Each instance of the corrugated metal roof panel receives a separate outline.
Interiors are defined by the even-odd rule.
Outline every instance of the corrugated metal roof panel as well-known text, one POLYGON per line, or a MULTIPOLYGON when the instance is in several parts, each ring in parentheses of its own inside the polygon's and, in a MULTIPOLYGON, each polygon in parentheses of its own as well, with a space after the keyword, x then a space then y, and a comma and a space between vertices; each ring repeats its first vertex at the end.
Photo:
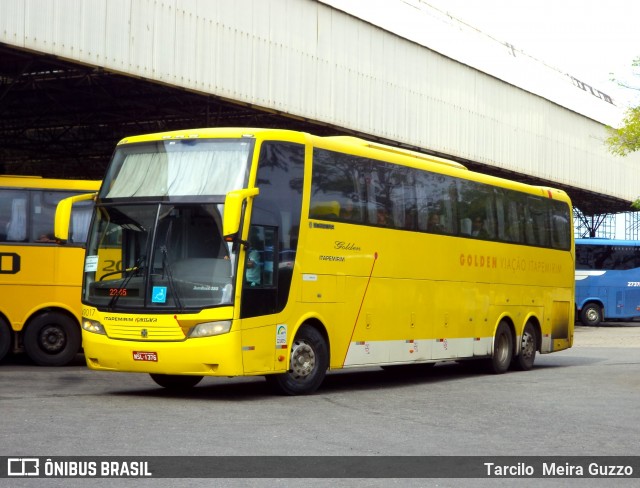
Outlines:
MULTIPOLYGON (((224 97, 432 151, 630 200, 637 198, 634 176, 640 154, 623 159, 611 156, 602 142, 606 135, 605 126, 548 100, 446 57, 415 42, 334 9, 324 3, 310 0, 235 0, 208 2, 192 0, 112 0, 35 2, 26 0, 5 0, 0 3, 0 41, 172 85, 224 97)), ((436 42, 442 34, 437 29, 423 31, 421 35, 436 42)))

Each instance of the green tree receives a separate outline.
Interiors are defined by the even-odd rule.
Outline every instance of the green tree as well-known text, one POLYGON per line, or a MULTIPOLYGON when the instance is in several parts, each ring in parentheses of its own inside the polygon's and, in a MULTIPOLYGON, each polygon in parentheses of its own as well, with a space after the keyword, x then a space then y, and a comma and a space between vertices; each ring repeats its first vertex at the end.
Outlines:
MULTIPOLYGON (((634 106, 627 109, 620 128, 608 128, 609 132, 609 136, 606 141, 611 153, 621 156, 625 156, 633 152, 640 150, 640 106, 634 106)), ((631 63, 634 70, 634 74, 640 76, 636 71, 640 69, 640 56, 631 63)), ((614 79, 621 86, 630 89, 640 91, 640 87, 631 85, 614 79)), ((632 203, 633 208, 640 210, 640 198, 632 203)))
MULTIPOLYGON (((617 129, 609 128, 610 135, 606 142, 609 146, 610 151, 614 154, 625 156, 630 153, 640 150, 640 106, 627 109, 622 127, 617 129)), ((640 197, 630 205, 636 210, 640 210, 640 197)))
POLYGON ((635 107, 631 107, 626 110, 624 119, 620 128, 609 128, 610 134, 606 142, 609 146, 610 151, 614 154, 625 156, 630 153, 640 150, 640 106, 635 107))

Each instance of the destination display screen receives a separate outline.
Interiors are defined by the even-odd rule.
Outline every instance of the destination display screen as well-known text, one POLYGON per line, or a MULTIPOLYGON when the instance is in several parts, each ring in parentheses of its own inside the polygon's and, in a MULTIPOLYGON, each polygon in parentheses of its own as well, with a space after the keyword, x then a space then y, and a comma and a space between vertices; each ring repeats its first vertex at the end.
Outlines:
POLYGON ((136 288, 119 288, 115 287, 107 288, 97 287, 94 289, 94 293, 96 296, 107 297, 112 297, 116 296, 125 297, 138 297, 140 289, 136 288))

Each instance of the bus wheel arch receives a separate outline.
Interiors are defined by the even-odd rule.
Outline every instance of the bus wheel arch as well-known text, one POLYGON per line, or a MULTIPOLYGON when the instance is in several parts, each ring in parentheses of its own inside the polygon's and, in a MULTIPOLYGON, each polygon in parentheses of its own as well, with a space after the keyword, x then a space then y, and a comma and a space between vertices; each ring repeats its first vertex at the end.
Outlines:
POLYGON ((536 317, 530 317, 525 324, 520 337, 520 342, 517 349, 517 355, 513 357, 513 364, 514 368, 523 371, 527 371, 532 368, 535 360, 536 352, 540 350, 541 346, 541 331, 539 323, 536 317))
POLYGON ((66 311, 59 309, 48 309, 38 313, 30 318, 26 324, 23 333, 23 343, 25 351, 31 360, 40 366, 63 366, 70 362, 80 352, 82 340, 80 326, 75 318, 66 311))
POLYGON ((11 349, 13 338, 13 332, 11 327, 8 321, 3 317, 5 316, 0 315, 0 360, 1 362, 11 349))
POLYGON ((266 379, 269 384, 277 393, 290 396, 310 394, 316 391, 323 381, 330 362, 329 342, 326 331, 320 322, 313 318, 304 322, 297 330, 290 346, 289 368, 286 373, 266 375, 266 379))
POLYGON ((604 315, 604 310, 602 304, 598 302, 594 301, 589 302, 585 303, 580 311, 580 320, 584 326, 597 326, 603 321, 604 315))
POLYGON ((499 374, 505 373, 509 368, 514 357, 515 345, 514 336, 515 338, 513 322, 507 317, 503 317, 499 322, 494 335, 493 347, 491 357, 485 360, 485 365, 487 370, 492 373, 499 374))

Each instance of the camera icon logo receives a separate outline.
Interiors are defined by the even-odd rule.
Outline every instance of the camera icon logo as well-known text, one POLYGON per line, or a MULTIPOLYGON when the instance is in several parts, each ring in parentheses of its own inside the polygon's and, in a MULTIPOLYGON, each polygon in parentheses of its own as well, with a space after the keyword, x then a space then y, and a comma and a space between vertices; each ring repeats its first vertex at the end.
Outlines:
POLYGON ((8 458, 7 463, 7 475, 10 477, 18 477, 39 476, 39 466, 40 460, 37 458, 8 458))

